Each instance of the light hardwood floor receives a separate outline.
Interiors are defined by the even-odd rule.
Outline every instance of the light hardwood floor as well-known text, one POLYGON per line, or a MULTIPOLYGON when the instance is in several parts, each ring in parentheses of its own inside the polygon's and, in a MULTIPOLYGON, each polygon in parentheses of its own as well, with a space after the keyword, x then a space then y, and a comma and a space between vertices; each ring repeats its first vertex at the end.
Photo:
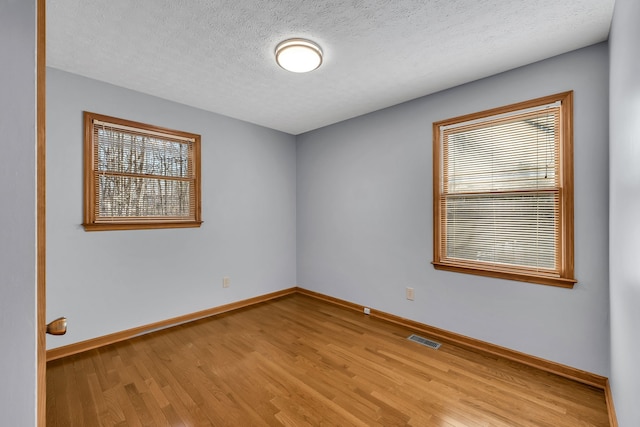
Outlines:
POLYGON ((98 426, 308 426, 538 426, 609 426, 604 394, 601 390, 507 360, 480 354, 447 344, 434 350, 406 340, 413 331, 303 295, 295 294, 248 308, 175 327, 50 362, 47 369, 47 427, 98 426))

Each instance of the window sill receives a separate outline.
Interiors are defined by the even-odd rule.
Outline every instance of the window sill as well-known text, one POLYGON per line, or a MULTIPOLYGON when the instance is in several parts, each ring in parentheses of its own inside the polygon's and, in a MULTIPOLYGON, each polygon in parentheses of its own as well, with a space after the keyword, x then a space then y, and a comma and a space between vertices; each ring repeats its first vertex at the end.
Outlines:
POLYGON ((203 221, 177 222, 168 222, 121 222, 97 223, 83 223, 84 231, 98 231, 121 230, 159 229, 178 228, 199 228, 203 221))
POLYGON ((446 263, 436 262, 432 262, 435 269, 483 276, 523 282, 553 286, 572 289, 578 280, 559 277, 544 275, 534 275, 515 272, 509 272, 498 270, 483 269, 446 263))

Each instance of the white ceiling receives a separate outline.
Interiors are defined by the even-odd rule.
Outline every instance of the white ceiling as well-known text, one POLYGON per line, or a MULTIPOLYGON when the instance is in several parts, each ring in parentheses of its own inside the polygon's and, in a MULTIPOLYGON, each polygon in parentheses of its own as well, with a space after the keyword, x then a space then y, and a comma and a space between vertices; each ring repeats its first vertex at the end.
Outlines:
POLYGON ((47 64, 52 67, 293 134, 298 134, 605 40, 608 36, 615 0, 232 0, 48 0, 47 5, 47 64), (275 64, 273 52, 278 42, 291 37, 309 38, 320 44, 325 54, 323 65, 312 73, 298 74, 285 71, 275 64))

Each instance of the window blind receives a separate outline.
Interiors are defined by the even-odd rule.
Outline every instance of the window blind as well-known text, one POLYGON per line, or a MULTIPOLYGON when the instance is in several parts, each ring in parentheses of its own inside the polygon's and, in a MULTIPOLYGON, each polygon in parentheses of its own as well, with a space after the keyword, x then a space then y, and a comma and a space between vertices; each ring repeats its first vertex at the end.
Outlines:
POLYGON ((96 204, 97 221, 116 220, 123 217, 131 219, 140 218, 191 220, 195 219, 195 207, 192 145, 193 141, 186 138, 178 138, 156 132, 145 132, 129 127, 97 121, 94 124, 94 151, 96 204))
POLYGON ((440 251, 446 260, 478 267, 488 263, 499 270, 502 266, 512 269, 559 275, 558 248, 560 226, 559 222, 561 185, 560 174, 561 109, 558 102, 527 110, 441 127, 441 162, 440 251))

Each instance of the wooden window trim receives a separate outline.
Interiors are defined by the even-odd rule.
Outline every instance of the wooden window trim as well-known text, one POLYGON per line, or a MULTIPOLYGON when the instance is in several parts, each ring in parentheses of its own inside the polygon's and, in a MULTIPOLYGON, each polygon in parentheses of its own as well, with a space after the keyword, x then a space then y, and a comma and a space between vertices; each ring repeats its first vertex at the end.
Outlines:
POLYGON ((576 282, 574 268, 574 180, 573 151, 573 91, 565 92, 453 118, 433 123, 433 247, 434 259, 432 263, 435 269, 554 286, 572 289, 576 282), (561 125, 562 139, 560 151, 561 172, 560 181, 560 200, 558 254, 559 274, 546 274, 523 268, 504 268, 494 265, 469 262, 455 262, 445 259, 441 251, 442 244, 441 217, 442 196, 441 191, 441 151, 440 128, 444 126, 509 113, 516 110, 522 110, 552 103, 561 101, 561 125))
POLYGON ((84 219, 83 226, 86 231, 127 230, 146 229, 182 228, 196 228, 201 226, 201 139, 200 135, 103 115, 85 111, 83 115, 84 119, 84 219), (194 218, 189 220, 167 217, 160 217, 156 218, 144 217, 137 219, 125 218, 108 221, 99 221, 96 217, 96 191, 94 169, 95 165, 93 136, 94 120, 111 123, 147 131, 171 135, 181 138, 188 138, 193 139, 193 157, 192 161, 195 203, 194 218))

